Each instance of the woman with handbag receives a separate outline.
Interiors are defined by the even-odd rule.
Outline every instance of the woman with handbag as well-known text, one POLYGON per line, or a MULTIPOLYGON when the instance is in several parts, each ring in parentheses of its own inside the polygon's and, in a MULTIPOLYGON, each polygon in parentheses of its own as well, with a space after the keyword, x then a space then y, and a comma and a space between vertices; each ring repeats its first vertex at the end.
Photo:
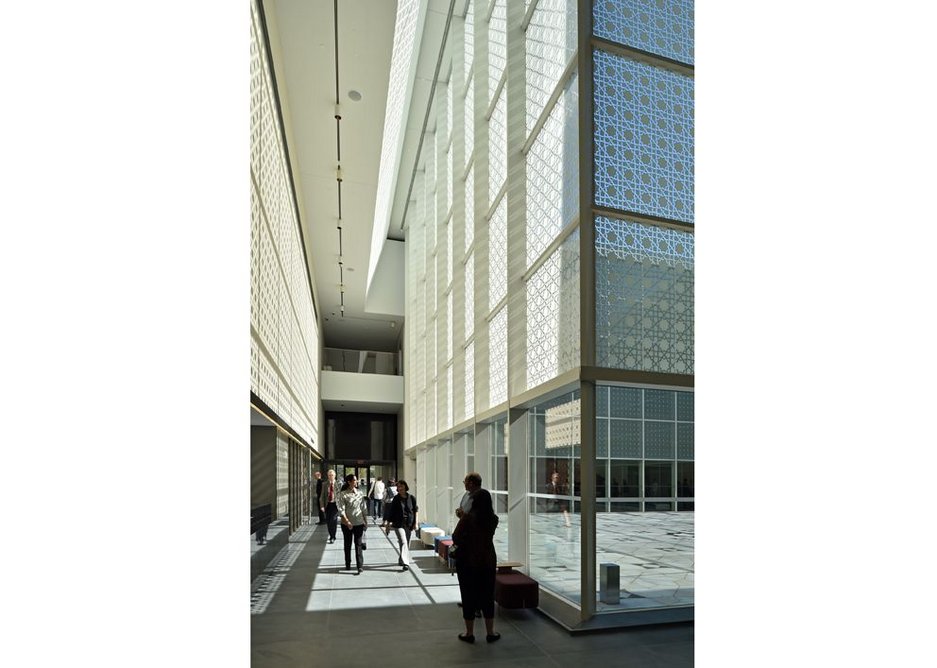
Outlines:
POLYGON ((500 634, 494 631, 494 593, 497 562, 493 541, 494 532, 499 522, 498 516, 494 513, 491 496, 487 490, 479 488, 473 495, 471 509, 462 515, 452 535, 455 551, 456 567, 462 601, 462 613, 466 632, 458 636, 459 640, 474 644, 474 629, 475 611, 480 610, 485 620, 487 642, 491 643, 500 639, 500 634))
POLYGON ((397 493, 391 502, 386 524, 393 528, 398 539, 399 551, 400 556, 398 562, 404 572, 409 570, 410 559, 409 546, 411 535, 416 529, 417 524, 418 508, 415 497, 409 493, 409 487, 405 480, 398 480, 396 484, 397 493))
POLYGON ((337 497, 337 505, 344 541, 345 568, 351 570, 350 556, 352 540, 354 542, 357 571, 359 575, 363 570, 363 553, 362 538, 368 524, 368 513, 366 509, 366 497, 358 488, 358 478, 353 474, 348 474, 345 478, 345 484, 337 497))

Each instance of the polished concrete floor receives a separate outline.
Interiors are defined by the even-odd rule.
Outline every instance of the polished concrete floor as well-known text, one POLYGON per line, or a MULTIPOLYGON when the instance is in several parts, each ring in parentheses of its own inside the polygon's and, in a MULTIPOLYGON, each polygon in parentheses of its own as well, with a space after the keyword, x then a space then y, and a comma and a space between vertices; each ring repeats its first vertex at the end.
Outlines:
POLYGON ((636 627, 598 633, 572 635, 538 611, 496 609, 495 627, 503 636, 497 643, 486 644, 482 619, 475 626, 476 643, 471 645, 458 641, 456 635, 463 630, 457 581, 429 549, 412 551, 413 566, 405 573, 397 564, 396 544, 375 528, 369 530, 364 572, 345 571, 341 531, 335 544, 327 544, 325 526, 307 525, 294 534, 261 576, 251 584, 251 665, 258 668, 337 666, 440 666, 483 664, 492 668, 506 666, 581 667, 586 659, 604 666, 662 668, 684 668, 694 665, 694 629, 692 623, 636 627))

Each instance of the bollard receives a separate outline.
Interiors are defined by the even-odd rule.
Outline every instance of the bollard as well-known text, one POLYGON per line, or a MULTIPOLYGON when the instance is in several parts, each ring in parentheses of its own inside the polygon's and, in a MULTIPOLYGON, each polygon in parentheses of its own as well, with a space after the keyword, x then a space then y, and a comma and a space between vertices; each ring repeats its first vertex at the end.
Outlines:
POLYGON ((602 563, 600 566, 600 602, 618 605, 620 602, 620 568, 618 564, 614 563, 602 563))

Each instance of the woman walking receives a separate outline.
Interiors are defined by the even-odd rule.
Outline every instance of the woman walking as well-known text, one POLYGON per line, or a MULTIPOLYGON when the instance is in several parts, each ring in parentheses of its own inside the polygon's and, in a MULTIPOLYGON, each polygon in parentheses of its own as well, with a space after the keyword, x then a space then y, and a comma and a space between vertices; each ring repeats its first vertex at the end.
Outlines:
POLYGON ((474 643, 474 627, 475 611, 480 610, 485 620, 487 642, 491 643, 500 639, 500 634, 494 631, 494 591, 497 560, 493 543, 493 535, 499 521, 493 510, 491 495, 486 489, 478 489, 473 496, 471 509, 461 517, 452 535, 454 545, 457 546, 455 554, 457 571, 462 601, 462 612, 466 632, 458 636, 459 640, 474 643))
POLYGON ((415 496, 409 494, 409 487, 405 480, 400 479, 396 484, 397 493, 391 501, 387 524, 394 529, 398 540, 400 556, 398 562, 404 572, 409 570, 410 559, 409 546, 412 532, 416 530, 418 510, 415 496))
POLYGON ((347 474, 345 478, 345 483, 338 495, 337 506, 344 539, 344 546, 345 568, 351 570, 350 555, 352 540, 354 540, 357 574, 362 573, 363 566, 362 536, 368 525, 367 519, 368 515, 366 508, 366 497, 358 488, 358 480, 354 474, 347 474))

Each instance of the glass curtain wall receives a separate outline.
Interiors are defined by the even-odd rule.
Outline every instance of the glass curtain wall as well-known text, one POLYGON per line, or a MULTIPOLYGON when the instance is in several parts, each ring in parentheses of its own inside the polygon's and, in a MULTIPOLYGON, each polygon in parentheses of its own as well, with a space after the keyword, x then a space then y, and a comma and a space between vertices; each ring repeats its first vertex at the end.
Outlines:
POLYGON ((492 492, 501 523, 495 539, 500 559, 519 560, 544 589, 585 612, 692 604, 693 422, 693 5, 687 0, 632 1, 602 0, 591 4, 588 21, 580 22, 578 0, 458 0, 450 28, 407 214, 407 300, 408 448, 416 447, 418 476, 427 511, 420 516, 450 531, 465 472, 477 469, 492 492), (617 602, 601 602, 599 563, 616 563, 621 570, 621 596, 617 602), (596 375, 594 414, 582 415, 587 396, 579 371, 586 363, 596 375), (583 437, 595 420, 595 460, 582 461, 583 437), (581 170, 592 173, 593 198, 580 200, 581 170), (594 269, 594 303, 582 304, 584 275, 591 281, 594 269), (585 488, 596 505, 596 518, 581 516, 585 488), (595 326, 584 340, 582 316, 594 310, 595 326), (596 521, 595 551, 581 531, 596 521), (595 467, 595 495, 581 477, 595 467), (595 591, 581 590, 595 568, 595 591), (584 122, 594 131, 580 137, 584 122))
POLYGON ((692 387, 693 364, 694 158, 693 2, 689 0, 659 0, 655 2, 605 0, 593 2, 593 131, 595 275, 595 366, 661 379, 660 384, 622 383, 596 385, 596 612, 672 607, 693 605, 693 512, 694 468, 692 391, 665 389, 670 382, 692 387), (620 592, 601 591, 601 568, 618 568, 620 592))

